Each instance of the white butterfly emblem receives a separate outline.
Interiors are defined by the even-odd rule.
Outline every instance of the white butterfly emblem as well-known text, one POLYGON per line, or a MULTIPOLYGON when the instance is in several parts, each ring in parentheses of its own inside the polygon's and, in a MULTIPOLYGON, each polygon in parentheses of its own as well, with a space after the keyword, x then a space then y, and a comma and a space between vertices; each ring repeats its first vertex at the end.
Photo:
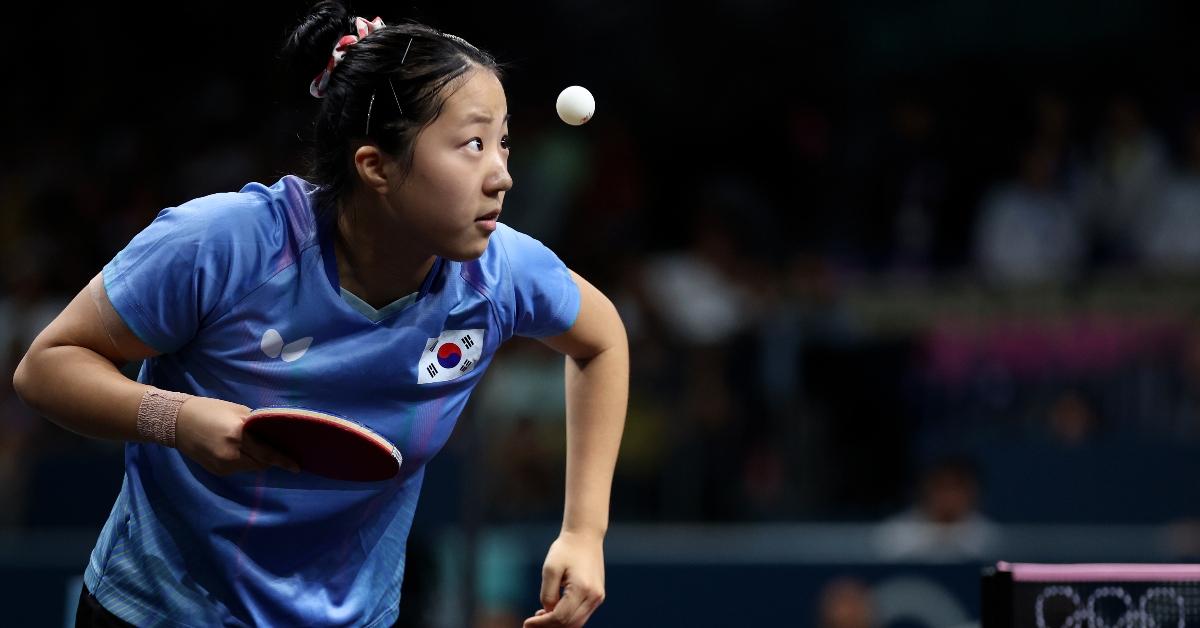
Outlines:
POLYGON ((284 340, 276 329, 268 329, 263 335, 260 346, 263 352, 270 358, 280 357, 285 362, 293 362, 303 356, 313 341, 313 337, 310 336, 285 344, 284 340))

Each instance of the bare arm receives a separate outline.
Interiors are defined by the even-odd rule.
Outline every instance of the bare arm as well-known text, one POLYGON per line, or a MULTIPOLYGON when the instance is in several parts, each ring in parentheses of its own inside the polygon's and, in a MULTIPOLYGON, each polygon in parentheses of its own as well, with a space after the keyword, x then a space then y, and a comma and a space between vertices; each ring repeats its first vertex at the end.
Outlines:
POLYGON ((566 356, 567 480, 563 527, 565 531, 603 536, 607 529, 611 485, 627 408, 629 367, 628 346, 624 327, 612 303, 586 280, 572 272, 581 293, 580 310, 573 328, 563 334, 542 340, 546 344, 566 356))
POLYGON ((130 380, 120 372, 119 367, 127 362, 155 356, 157 352, 140 341, 124 324, 106 298, 101 275, 97 275, 36 338, 16 369, 13 385, 16 392, 24 402, 43 415, 65 428, 89 437, 125 441, 140 440, 136 427, 136 417, 141 398, 150 387, 130 380))
MULTIPOLYGON (((127 379, 118 368, 127 362, 152 357, 159 354, 144 343, 125 325, 105 294, 102 277, 99 273, 36 338, 16 369, 13 388, 25 403, 60 426, 88 437, 124 441, 143 441, 137 430, 137 414, 143 396, 150 386, 127 379)), ((264 468, 270 464, 296 469, 294 462, 243 434, 241 427, 250 408, 220 400, 193 396, 179 408, 175 442, 178 449, 213 473, 224 474, 264 468)))
POLYGON ((526 627, 582 625, 604 599, 603 539, 607 531, 611 485, 625 419, 628 395, 629 357, 625 329, 612 303, 586 280, 571 272, 581 294, 580 310, 575 323, 567 333, 542 340, 545 344, 566 356, 567 450, 566 493, 562 532, 551 548, 543 567, 542 609, 525 623, 526 627))

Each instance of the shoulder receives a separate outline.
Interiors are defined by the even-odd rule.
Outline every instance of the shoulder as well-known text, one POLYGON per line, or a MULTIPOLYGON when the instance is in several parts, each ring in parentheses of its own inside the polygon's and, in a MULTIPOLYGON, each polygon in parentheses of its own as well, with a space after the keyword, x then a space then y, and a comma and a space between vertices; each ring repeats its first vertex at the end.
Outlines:
POLYGON ((257 212, 252 212, 257 220, 270 222, 277 227, 286 227, 287 232, 302 243, 316 239, 316 224, 315 213, 312 201, 316 187, 301 178, 290 175, 282 178, 269 187, 259 183, 249 183, 237 195, 241 198, 236 202, 260 208, 257 212))
POLYGON ((270 187, 251 183, 238 192, 212 194, 164 209, 115 256, 105 270, 106 279, 129 274, 143 277, 145 282, 154 283, 165 273, 193 272, 202 268, 207 276, 222 277, 221 283, 227 284, 232 276, 247 277, 250 281, 265 272, 275 272, 294 263, 301 251, 316 242, 311 214, 302 180, 286 177, 270 187))
POLYGON ((183 246, 192 245, 210 247, 228 244, 243 248, 252 245, 269 249, 286 248, 297 250, 316 242, 315 224, 308 201, 310 197, 308 184, 294 177, 285 177, 271 186, 255 183, 248 184, 239 191, 206 195, 160 211, 147 231, 159 233, 157 238, 183 246))
POLYGON ((490 277, 508 276, 512 270, 511 265, 514 257, 518 258, 529 249, 546 248, 537 240, 502 223, 498 223, 496 231, 491 235, 487 247, 482 255, 474 260, 452 263, 456 268, 460 268, 465 275, 471 275, 484 270, 490 277))
POLYGON ((497 261, 510 265, 517 264, 529 258, 543 258, 548 256, 557 259, 554 253, 540 241, 534 237, 517 230, 502 223, 497 223, 497 229, 493 235, 483 258, 493 258, 497 261))
POLYGON ((499 222, 482 256, 476 260, 460 263, 463 277, 480 289, 480 282, 492 285, 503 284, 510 286, 514 281, 518 283, 535 275, 564 266, 557 255, 537 239, 499 222))
POLYGON ((531 336, 541 336, 559 333, 572 325, 579 303, 579 291, 566 266, 555 253, 535 238, 500 223, 484 254, 478 261, 463 265, 462 277, 491 300, 507 330, 506 338, 514 333, 531 336))
POLYGON ((448 268, 476 290, 492 300, 511 301, 515 292, 523 282, 531 281, 531 275, 552 266, 561 264, 557 257, 538 240, 499 222, 483 254, 475 260, 459 262, 450 262, 448 268))

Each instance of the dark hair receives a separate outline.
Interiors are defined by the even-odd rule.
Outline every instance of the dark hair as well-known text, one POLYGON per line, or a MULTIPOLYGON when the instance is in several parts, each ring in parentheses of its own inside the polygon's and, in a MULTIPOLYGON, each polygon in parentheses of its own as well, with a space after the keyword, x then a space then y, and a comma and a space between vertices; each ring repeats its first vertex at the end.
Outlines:
MULTIPOLYGON (((486 69, 501 77, 501 69, 492 56, 462 39, 413 21, 387 25, 350 46, 330 77, 315 118, 307 162, 306 179, 318 186, 315 205, 320 219, 331 219, 337 211, 337 200, 352 189, 356 174, 352 156, 357 147, 369 141, 409 167, 417 135, 438 117, 449 94, 445 87, 474 68, 486 69)), ((342 36, 354 33, 354 19, 340 2, 328 0, 317 3, 286 39, 281 55, 295 68, 309 71, 309 81, 326 67, 335 45, 342 36)))

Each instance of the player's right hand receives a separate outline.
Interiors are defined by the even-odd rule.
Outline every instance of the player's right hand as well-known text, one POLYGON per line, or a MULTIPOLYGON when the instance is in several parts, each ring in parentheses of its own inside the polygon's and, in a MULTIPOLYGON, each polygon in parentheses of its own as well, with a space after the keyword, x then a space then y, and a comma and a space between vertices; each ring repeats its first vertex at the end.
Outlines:
POLYGON ((276 450, 258 441, 244 431, 243 426, 251 410, 245 406, 217 399, 196 396, 188 399, 180 406, 177 418, 175 447, 182 453, 215 475, 226 475, 246 471, 259 471, 271 466, 278 466, 296 472, 299 468, 297 464, 276 450))

